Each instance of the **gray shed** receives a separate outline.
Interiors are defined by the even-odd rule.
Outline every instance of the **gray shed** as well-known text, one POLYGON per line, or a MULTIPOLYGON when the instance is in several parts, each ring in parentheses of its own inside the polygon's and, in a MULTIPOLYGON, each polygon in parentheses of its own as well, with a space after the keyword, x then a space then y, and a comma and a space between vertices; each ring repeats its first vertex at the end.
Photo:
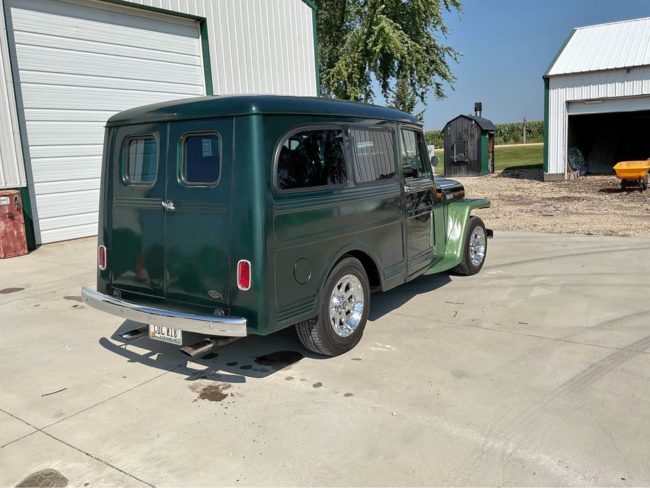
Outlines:
POLYGON ((444 145, 444 160, 445 176, 474 176, 483 175, 494 171, 494 140, 496 129, 495 125, 489 120, 481 117, 479 110, 475 115, 460 115, 447 123, 443 129, 444 145))

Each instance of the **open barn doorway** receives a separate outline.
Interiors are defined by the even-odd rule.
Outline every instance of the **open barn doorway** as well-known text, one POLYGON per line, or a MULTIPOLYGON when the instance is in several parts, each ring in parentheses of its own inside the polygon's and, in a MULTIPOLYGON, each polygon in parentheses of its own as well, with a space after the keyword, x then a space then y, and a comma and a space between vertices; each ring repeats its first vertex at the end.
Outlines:
POLYGON ((612 174, 614 165, 618 162, 632 160, 645 160, 650 158, 650 109, 632 112, 617 112, 593 114, 569 115, 568 126, 568 153, 572 153, 572 148, 577 148, 584 157, 588 174, 612 174))

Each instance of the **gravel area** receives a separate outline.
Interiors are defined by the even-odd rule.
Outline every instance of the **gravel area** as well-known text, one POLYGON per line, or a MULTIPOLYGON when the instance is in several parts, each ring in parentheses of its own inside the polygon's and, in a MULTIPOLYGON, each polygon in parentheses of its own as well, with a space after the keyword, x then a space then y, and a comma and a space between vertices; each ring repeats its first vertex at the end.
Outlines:
POLYGON ((614 176, 585 176, 572 181, 544 182, 533 179, 513 178, 499 173, 481 177, 455 178, 465 185, 467 197, 486 197, 491 200, 492 208, 476 211, 488 227, 498 230, 508 230, 596 235, 650 237, 650 192, 620 191, 620 181, 614 176))

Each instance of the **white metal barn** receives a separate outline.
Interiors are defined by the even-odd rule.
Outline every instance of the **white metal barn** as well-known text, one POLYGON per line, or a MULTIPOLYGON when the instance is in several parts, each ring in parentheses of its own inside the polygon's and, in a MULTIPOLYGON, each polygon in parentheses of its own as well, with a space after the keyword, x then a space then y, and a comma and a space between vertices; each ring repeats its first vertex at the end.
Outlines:
POLYGON ((546 179, 564 179, 567 173, 567 156, 570 148, 577 148, 584 156, 590 173, 611 173, 613 165, 618 161, 646 159, 650 157, 650 17, 585 27, 575 29, 545 73, 545 141, 544 170, 546 179))
POLYGON ((315 31, 315 5, 308 0, 0 0, 0 189, 22 188, 28 219, 33 218, 36 244, 94 235, 97 230, 100 172, 104 124, 112 114, 131 107, 168 100, 204 95, 255 93, 312 96, 318 95, 315 31))

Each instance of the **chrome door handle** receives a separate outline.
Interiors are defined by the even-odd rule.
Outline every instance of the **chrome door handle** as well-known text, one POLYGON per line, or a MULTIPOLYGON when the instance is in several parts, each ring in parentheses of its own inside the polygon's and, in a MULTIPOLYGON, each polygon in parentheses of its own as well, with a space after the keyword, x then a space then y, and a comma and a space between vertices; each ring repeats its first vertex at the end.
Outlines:
POLYGON ((173 202, 171 201, 162 201, 161 204, 163 208, 167 211, 168 211, 172 212, 176 210, 173 202))

